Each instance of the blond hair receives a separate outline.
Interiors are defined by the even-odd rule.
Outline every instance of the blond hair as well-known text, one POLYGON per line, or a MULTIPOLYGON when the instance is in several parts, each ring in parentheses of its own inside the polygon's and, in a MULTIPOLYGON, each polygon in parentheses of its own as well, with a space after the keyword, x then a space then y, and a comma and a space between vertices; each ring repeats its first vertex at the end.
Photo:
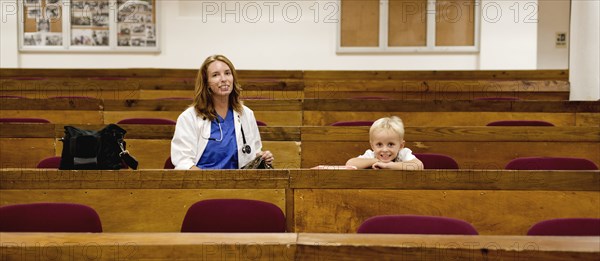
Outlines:
POLYGON ((240 99, 240 94, 242 89, 240 84, 236 81, 238 80, 237 73, 231 61, 223 55, 213 55, 206 58, 199 71, 196 79, 194 97, 193 103, 190 106, 194 107, 199 116, 209 119, 211 121, 215 120, 217 116, 212 97, 212 93, 208 84, 208 78, 207 71, 210 64, 216 61, 220 61, 226 64, 231 70, 233 77, 233 89, 229 96, 229 105, 232 109, 241 114, 243 105, 240 99))
POLYGON ((374 132, 378 130, 391 130, 398 134, 401 140, 404 138, 404 126, 402 121, 399 117, 395 116, 390 116, 392 117, 387 117, 381 118, 374 122, 370 128, 369 134, 371 138, 372 137, 374 132))

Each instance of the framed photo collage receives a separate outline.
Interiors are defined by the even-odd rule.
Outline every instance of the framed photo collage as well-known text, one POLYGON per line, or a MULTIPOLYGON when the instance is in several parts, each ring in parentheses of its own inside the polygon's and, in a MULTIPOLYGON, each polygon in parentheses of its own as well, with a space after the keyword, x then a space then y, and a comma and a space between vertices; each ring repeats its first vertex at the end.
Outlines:
POLYGON ((156 0, 24 0, 19 2, 20 13, 19 46, 21 51, 76 51, 89 52, 124 51, 159 52, 157 24, 156 0))

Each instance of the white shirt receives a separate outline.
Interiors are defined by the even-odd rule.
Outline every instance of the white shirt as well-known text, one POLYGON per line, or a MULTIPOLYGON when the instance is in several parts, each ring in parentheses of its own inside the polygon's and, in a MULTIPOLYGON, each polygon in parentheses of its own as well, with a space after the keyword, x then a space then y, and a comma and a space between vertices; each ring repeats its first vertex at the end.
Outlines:
MULTIPOLYGON (((204 119, 198 115, 193 107, 189 107, 178 117, 174 135, 171 144, 171 160, 176 169, 189 169, 198 162, 207 145, 210 134, 211 123, 208 119, 204 119)), ((238 166, 242 167, 255 158, 257 153, 262 150, 262 145, 259 130, 252 110, 243 105, 242 115, 233 110, 238 156, 238 166), (241 152, 244 145, 241 130, 242 125, 244 128, 244 135, 248 145, 252 148, 249 154, 241 152)))
MULTIPOLYGON (((396 159, 395 158, 394 162, 404 162, 412 160, 416 158, 417 157, 413 155, 411 150, 407 148, 402 148, 399 152, 396 159)), ((376 158, 374 153, 373 151, 369 149, 370 150, 366 150, 364 154, 357 157, 360 158, 376 158)))

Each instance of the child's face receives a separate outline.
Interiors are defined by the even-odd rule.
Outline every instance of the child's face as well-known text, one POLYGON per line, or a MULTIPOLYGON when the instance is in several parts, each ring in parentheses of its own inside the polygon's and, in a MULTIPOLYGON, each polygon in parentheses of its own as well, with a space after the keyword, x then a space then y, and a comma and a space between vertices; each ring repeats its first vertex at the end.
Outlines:
POLYGON ((377 159, 382 162, 390 162, 397 158, 399 152, 404 146, 404 140, 401 139, 399 135, 392 130, 388 129, 381 129, 373 132, 371 139, 370 138, 371 147, 377 159))

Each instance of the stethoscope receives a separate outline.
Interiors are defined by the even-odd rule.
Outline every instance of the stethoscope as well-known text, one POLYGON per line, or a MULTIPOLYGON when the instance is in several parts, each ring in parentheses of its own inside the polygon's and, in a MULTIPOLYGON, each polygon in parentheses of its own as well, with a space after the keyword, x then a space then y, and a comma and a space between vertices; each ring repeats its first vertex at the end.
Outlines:
MULTIPOLYGON (((251 149, 251 148, 247 143, 246 141, 244 132, 243 127, 239 118, 239 115, 238 117, 238 121, 240 121, 241 132, 243 141, 242 152, 246 154, 250 154, 252 150, 251 149)), ((209 140, 215 141, 217 142, 221 142, 223 139, 223 135, 222 128, 220 123, 221 123, 218 119, 214 119, 217 121, 219 128, 220 135, 220 139, 210 138, 206 139, 209 140)))

